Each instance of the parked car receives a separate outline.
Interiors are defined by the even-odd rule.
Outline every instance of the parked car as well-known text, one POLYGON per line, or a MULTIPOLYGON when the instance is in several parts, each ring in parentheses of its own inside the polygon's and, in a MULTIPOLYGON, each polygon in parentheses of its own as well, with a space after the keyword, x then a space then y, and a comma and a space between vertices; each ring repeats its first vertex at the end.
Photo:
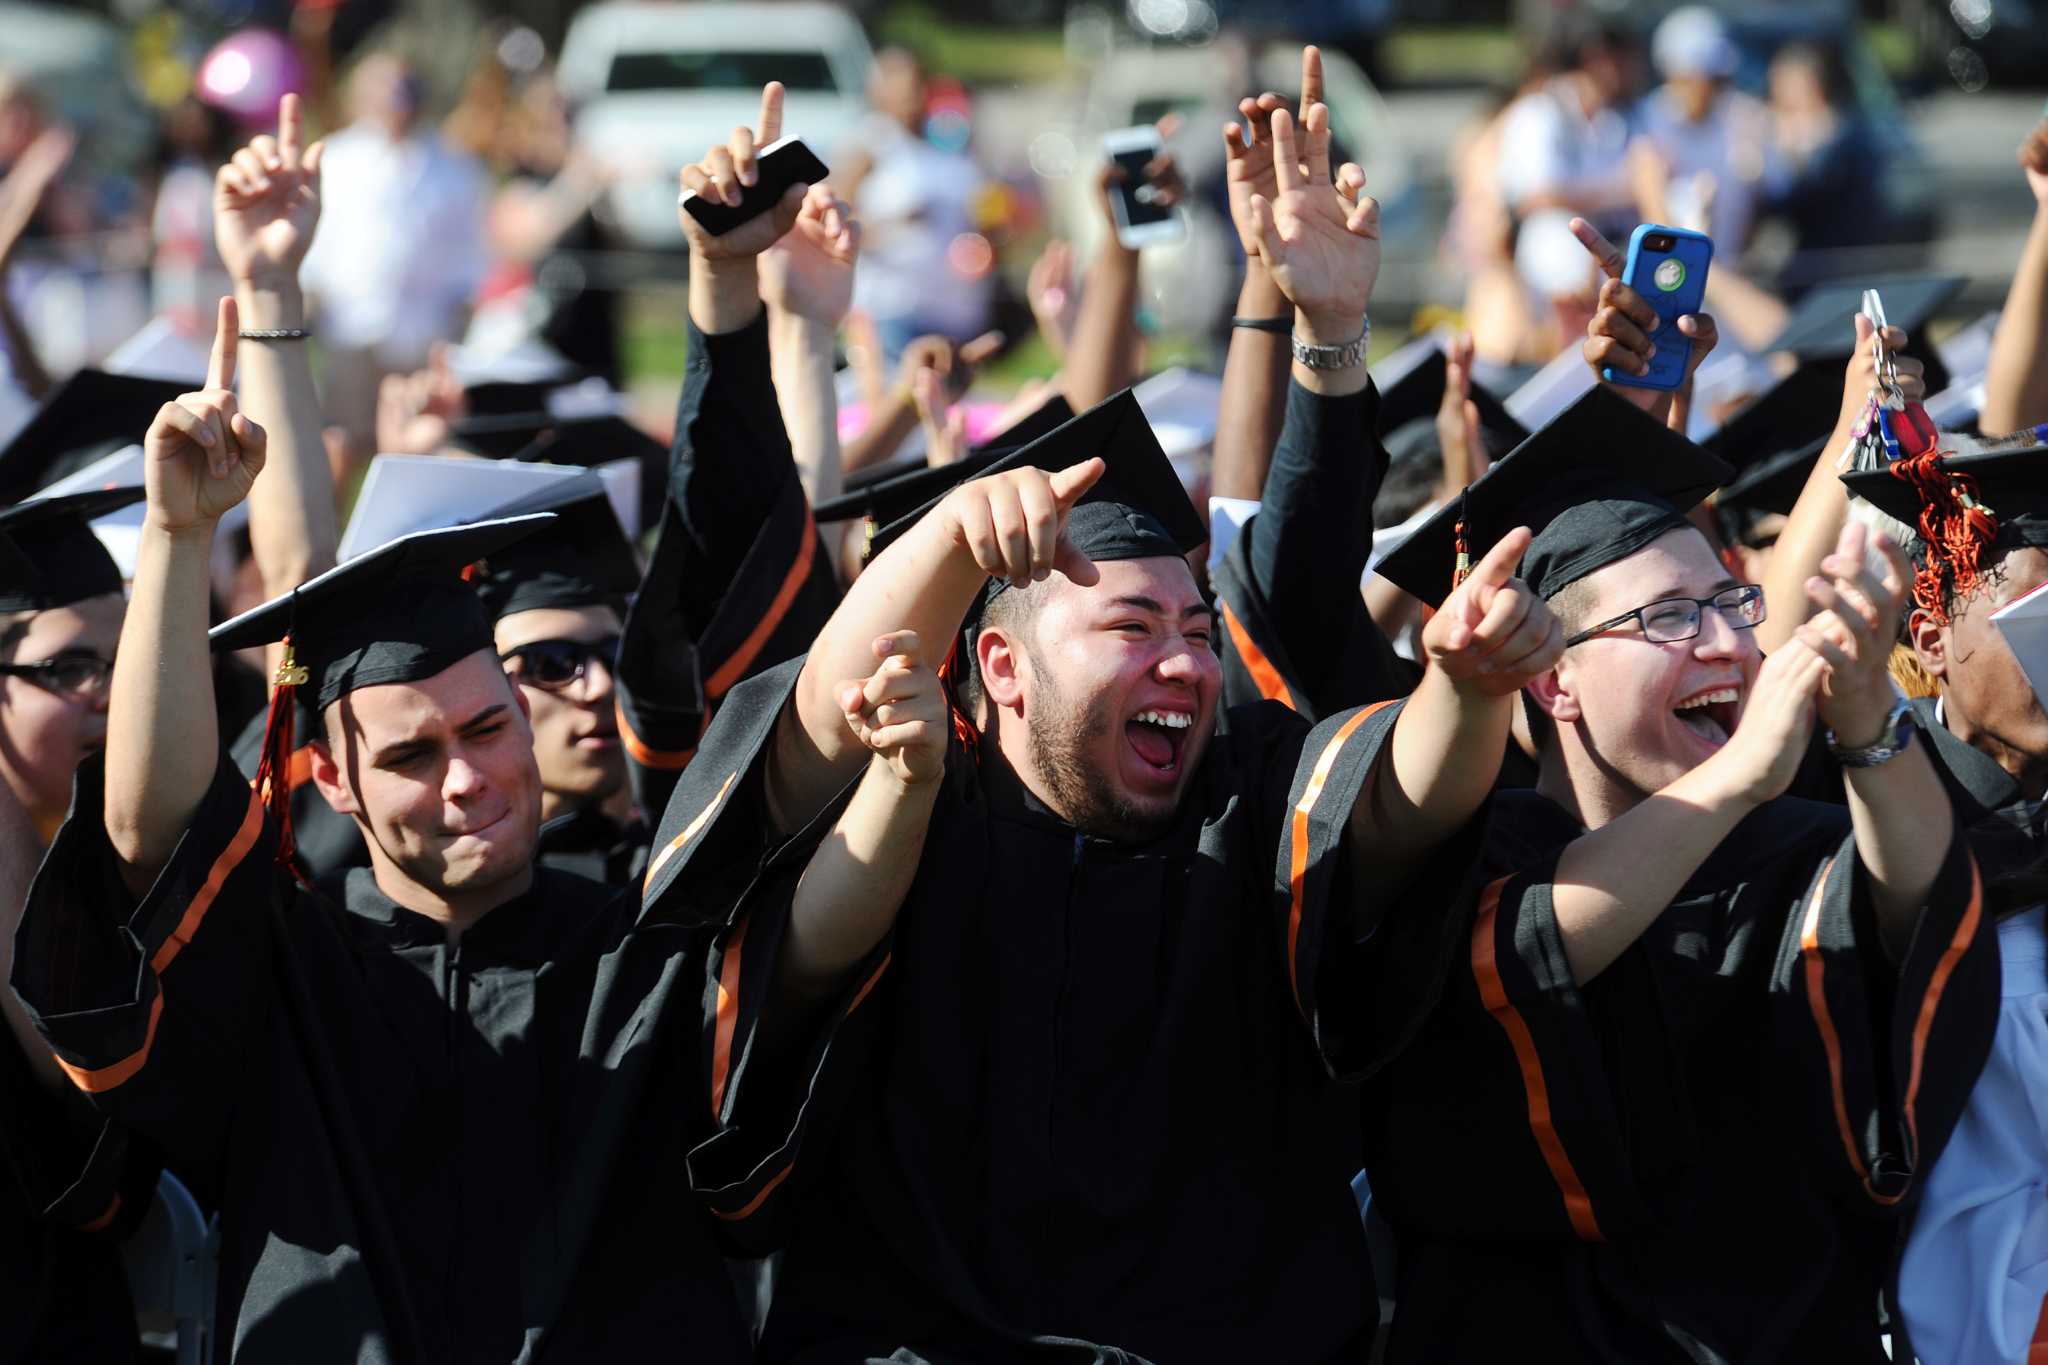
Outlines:
POLYGON ((787 87, 783 133, 801 137, 824 158, 865 114, 865 84, 873 54, 858 19, 841 6, 807 0, 760 3, 722 0, 664 3, 618 0, 579 11, 564 40, 558 76, 573 108, 577 144, 605 160, 617 176, 602 209, 632 245, 677 248, 683 241, 676 210, 679 170, 758 115, 760 88, 772 78, 787 87))

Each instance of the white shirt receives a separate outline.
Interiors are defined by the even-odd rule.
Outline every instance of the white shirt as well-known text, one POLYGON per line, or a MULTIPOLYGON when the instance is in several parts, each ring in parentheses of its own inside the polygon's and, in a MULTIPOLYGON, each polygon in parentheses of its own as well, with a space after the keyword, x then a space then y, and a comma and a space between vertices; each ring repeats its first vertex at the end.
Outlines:
POLYGON ((1899 1272, 1899 1300, 1906 1325, 1922 1365, 2024 1365, 2048 1291, 2048 907, 2035 907, 1998 924, 2002 1002, 1991 1054, 1952 1137, 1926 1181, 1899 1272))
POLYGON ((858 186, 857 206, 863 229, 860 263, 855 278, 854 306, 879 321, 902 320, 964 339, 987 325, 991 277, 967 278, 948 259, 953 239, 973 230, 972 200, 985 177, 970 156, 941 149, 881 115, 865 120, 854 142, 872 157, 872 168, 858 186))
POLYGON ((382 348, 397 355, 424 358, 430 342, 453 338, 484 277, 488 262, 484 231, 486 184, 480 167, 429 133, 393 142, 379 129, 357 123, 329 138, 322 166, 322 213, 315 240, 302 269, 302 282, 320 299, 322 334, 338 346, 382 348))
POLYGON ((1499 151, 1498 176, 1503 197, 1510 206, 1519 209, 1525 199, 1535 194, 1558 193, 1574 198, 1609 200, 1627 198, 1626 156, 1630 130, 1624 117, 1613 108, 1603 108, 1588 118, 1573 87, 1560 80, 1514 100, 1504 116, 1499 151))

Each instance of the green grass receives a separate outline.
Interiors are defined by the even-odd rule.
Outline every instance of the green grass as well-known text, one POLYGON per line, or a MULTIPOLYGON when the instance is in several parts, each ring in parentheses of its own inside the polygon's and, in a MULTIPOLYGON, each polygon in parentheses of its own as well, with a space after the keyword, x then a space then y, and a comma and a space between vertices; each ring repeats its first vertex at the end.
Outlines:
POLYGON ((931 70, 969 84, 1025 84, 1055 81, 1071 73, 1058 27, 1032 28, 968 24, 942 17, 918 0, 898 0, 881 15, 874 28, 880 41, 905 45, 920 55, 931 70))
POLYGON ((1417 84, 1510 83, 1527 62, 1527 46, 1510 28, 1491 26, 1445 26, 1402 24, 1384 40, 1383 57, 1390 80, 1397 85, 1417 84))

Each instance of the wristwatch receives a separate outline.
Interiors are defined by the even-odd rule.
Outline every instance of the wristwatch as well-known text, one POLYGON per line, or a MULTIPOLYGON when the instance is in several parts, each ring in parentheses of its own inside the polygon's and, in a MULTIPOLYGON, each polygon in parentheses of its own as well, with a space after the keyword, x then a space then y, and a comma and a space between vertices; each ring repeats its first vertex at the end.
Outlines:
POLYGON ((1884 726, 1876 740, 1868 745, 1852 748, 1840 745, 1833 731, 1827 731, 1828 753, 1845 768, 1867 768, 1879 766, 1905 752, 1910 746, 1916 727, 1909 702, 1901 696, 1887 715, 1884 726))
POLYGON ((1351 368, 1364 362, 1369 344, 1370 326, 1369 317, 1362 321, 1360 335, 1352 342, 1339 345, 1319 345, 1305 342, 1297 334, 1291 337, 1292 355, 1294 360, 1312 370, 1331 371, 1351 368))

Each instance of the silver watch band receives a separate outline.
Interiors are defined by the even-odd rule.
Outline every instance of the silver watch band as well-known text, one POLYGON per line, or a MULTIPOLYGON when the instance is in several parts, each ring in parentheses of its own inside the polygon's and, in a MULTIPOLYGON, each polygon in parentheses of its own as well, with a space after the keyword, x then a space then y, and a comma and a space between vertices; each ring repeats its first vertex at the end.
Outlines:
POLYGON ((1360 335, 1353 342, 1337 345, 1319 345, 1305 342, 1297 335, 1291 337, 1293 359, 1309 369, 1327 371, 1348 369, 1363 363, 1369 346, 1370 334, 1370 321, 1368 316, 1362 322, 1360 335))

